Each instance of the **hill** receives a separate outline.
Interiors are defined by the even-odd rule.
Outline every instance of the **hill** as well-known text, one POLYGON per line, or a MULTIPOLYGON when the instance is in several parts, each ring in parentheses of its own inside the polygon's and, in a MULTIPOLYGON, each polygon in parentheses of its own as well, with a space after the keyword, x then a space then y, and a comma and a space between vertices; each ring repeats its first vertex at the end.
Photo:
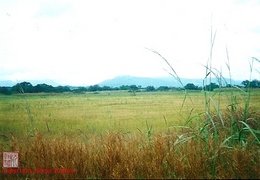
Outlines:
MULTIPOLYGON (((116 76, 115 78, 106 80, 98 84, 100 86, 121 87, 119 86, 126 85, 135 85, 145 87, 149 86, 153 86, 156 88, 162 86, 177 87, 181 87, 181 85, 176 79, 171 76, 163 77, 144 77, 124 76, 116 76)), ((196 79, 182 78, 181 79, 182 83, 184 86, 189 83, 192 83, 197 86, 203 86, 203 78, 196 79)), ((240 85, 241 83, 241 81, 231 80, 232 85, 240 85)), ((212 78, 212 82, 219 84, 217 78, 212 78)), ((227 85, 226 84, 223 79, 222 83, 225 85, 227 85)), ((230 79, 226 78, 226 81, 229 82, 229 80, 230 79)))

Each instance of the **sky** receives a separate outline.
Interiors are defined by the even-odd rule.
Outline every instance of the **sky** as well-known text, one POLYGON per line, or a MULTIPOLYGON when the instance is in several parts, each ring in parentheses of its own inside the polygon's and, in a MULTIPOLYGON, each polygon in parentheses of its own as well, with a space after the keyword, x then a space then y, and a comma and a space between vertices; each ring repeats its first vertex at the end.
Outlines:
POLYGON ((90 85, 97 84, 106 79, 111 79, 117 76, 127 75, 145 77, 160 77, 169 75, 170 68, 161 57, 150 50, 154 50, 158 52, 166 59, 181 78, 204 78, 206 74, 205 67, 211 56, 212 68, 228 78, 230 73, 232 78, 236 80, 255 79, 260 79, 260 65, 259 61, 254 61, 252 67, 252 56, 260 60, 260 0, 140 0, 20 0, 0 0, 0 81, 10 80, 15 82, 35 80, 52 80, 61 85, 90 85), (211 45, 214 38, 214 44, 211 52, 211 45))

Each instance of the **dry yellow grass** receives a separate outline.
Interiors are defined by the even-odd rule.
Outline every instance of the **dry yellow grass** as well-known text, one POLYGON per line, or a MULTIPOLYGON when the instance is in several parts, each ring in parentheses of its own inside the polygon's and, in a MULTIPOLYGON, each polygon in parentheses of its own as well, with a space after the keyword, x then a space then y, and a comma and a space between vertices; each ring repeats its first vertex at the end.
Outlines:
MULTIPOLYGON (((10 142, 9 146, 20 152, 20 169, 32 169, 31 173, 10 175, 1 173, 2 179, 23 179, 27 177, 33 179, 65 179, 88 178, 117 178, 146 178, 144 179, 154 178, 158 179, 163 178, 215 178, 244 178, 249 179, 256 178, 260 178, 260 157, 259 147, 251 145, 250 150, 237 146, 230 149, 225 147, 221 147, 221 143, 216 143, 211 137, 205 142, 198 138, 192 138, 184 143, 174 144, 178 138, 177 133, 173 130, 169 130, 165 132, 153 134, 149 140, 146 134, 128 134, 108 132, 102 135, 94 135, 85 140, 82 136, 76 136, 62 135, 61 137, 51 138, 46 134, 36 133, 34 137, 30 137, 27 139, 21 139, 14 137, 10 142), (55 173, 57 169, 65 171, 67 173, 55 173), (46 171, 39 174, 39 169, 46 171)), ((0 150, 4 150, 3 145, 0 150)))

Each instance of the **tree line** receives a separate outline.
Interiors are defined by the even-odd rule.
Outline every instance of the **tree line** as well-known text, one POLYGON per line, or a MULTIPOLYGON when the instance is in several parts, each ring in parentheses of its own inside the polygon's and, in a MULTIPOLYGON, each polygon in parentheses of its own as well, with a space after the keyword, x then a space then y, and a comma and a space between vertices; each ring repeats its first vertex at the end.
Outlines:
MULTIPOLYGON (((21 82, 23 83, 18 83, 15 85, 11 87, 0 87, 0 94, 5 94, 7 95, 21 93, 62 93, 67 92, 82 93, 86 92, 105 91, 127 90, 134 93, 134 92, 143 91, 149 92, 156 91, 166 91, 179 89, 180 90, 199 90, 212 91, 215 89, 219 88, 219 85, 215 83, 211 83, 202 87, 197 86, 192 83, 189 83, 184 86, 184 88, 178 88, 165 86, 161 86, 157 88, 153 86, 148 86, 144 88, 140 86, 132 85, 123 85, 119 87, 115 87, 105 86, 102 87, 98 85, 94 85, 87 87, 81 87, 61 86, 53 87, 53 86, 45 84, 38 84, 34 86, 29 82, 21 82)), ((260 82, 259 80, 255 80, 249 81, 250 80, 246 80, 241 82, 241 86, 238 87, 251 88, 260 88, 260 82)), ((225 87, 230 88, 228 87, 233 87, 229 84, 228 83, 225 87)))
POLYGON ((102 87, 98 85, 94 85, 87 87, 78 86, 80 87, 65 86, 61 86, 53 87, 54 86, 43 83, 45 84, 38 84, 34 86, 29 82, 22 82, 10 87, 0 87, 0 94, 6 94, 6 95, 22 93, 62 93, 67 92, 82 93, 86 92, 105 91, 128 90, 128 91, 135 92, 142 90, 149 91, 157 91, 155 90, 163 91, 167 91, 171 89, 171 88, 166 86, 162 86, 158 88, 157 89, 152 86, 149 86, 145 88, 140 87, 142 86, 130 85, 123 85, 119 87, 115 87, 105 86, 102 87))

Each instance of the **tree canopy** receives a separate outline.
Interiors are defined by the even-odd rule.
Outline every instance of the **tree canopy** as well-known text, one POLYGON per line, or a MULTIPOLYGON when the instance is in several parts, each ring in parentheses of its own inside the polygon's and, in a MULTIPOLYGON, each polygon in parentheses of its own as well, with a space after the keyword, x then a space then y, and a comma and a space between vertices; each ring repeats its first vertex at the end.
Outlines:
POLYGON ((260 88, 260 81, 255 79, 251 81, 247 80, 242 81, 242 83, 240 84, 244 85, 245 88, 251 87, 252 88, 260 88))
POLYGON ((198 86, 196 86, 192 83, 189 83, 183 87, 186 89, 189 90, 198 90, 198 86))

